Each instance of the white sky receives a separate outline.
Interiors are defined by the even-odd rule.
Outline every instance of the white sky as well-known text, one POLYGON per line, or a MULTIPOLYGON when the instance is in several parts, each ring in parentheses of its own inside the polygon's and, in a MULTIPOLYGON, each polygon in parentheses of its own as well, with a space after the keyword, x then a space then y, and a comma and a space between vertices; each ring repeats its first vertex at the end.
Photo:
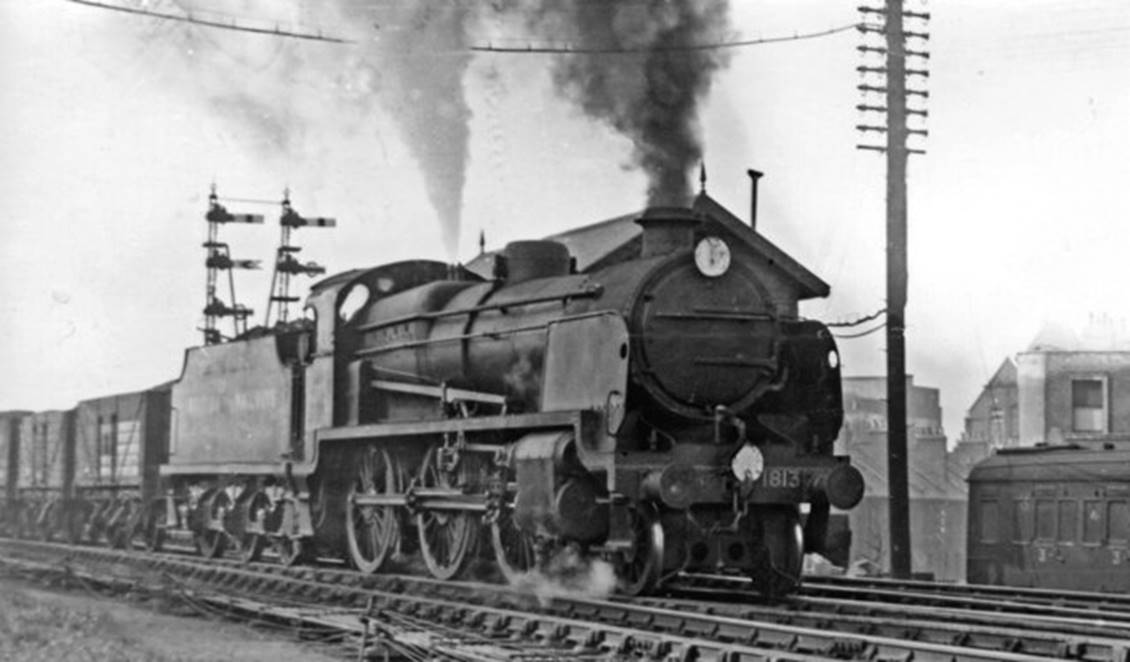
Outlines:
MULTIPOLYGON (((418 172, 390 119, 365 97, 368 81, 350 65, 350 46, 292 42, 246 34, 182 27, 55 0, 0 0, 0 367, 0 409, 66 407, 81 398, 144 387, 178 375, 183 347, 199 343, 204 279, 202 240, 208 184, 215 180, 222 195, 275 199, 286 185, 299 212, 337 216, 338 229, 300 231, 304 259, 316 259, 334 271, 412 257, 443 258, 438 229, 418 172), (256 130, 240 116, 257 111, 240 97, 270 100, 272 130, 256 130)), ((910 0, 907 8, 931 11, 927 155, 911 157, 908 365, 918 384, 940 387, 950 440, 958 437, 966 408, 1003 358, 1024 348, 1046 318, 1077 326, 1093 311, 1130 318, 1123 286, 1130 225, 1130 4, 1120 0, 949 0, 926 5, 910 0)), ((748 207, 747 166, 763 170, 759 229, 832 285, 832 297, 806 306, 804 313, 833 322, 871 313, 884 305, 884 169, 881 155, 859 151, 856 31, 823 38, 733 50, 730 67, 717 78, 703 114, 710 193, 743 217, 748 207)), ((629 148, 622 138, 580 116, 549 88, 546 56, 477 56, 466 79, 473 116, 460 257, 473 257, 480 228, 493 247, 515 238, 539 236, 638 209, 644 197, 644 178, 626 167, 629 148)), ((821 30, 855 22, 857 2, 733 0, 733 26, 747 39, 821 30)), ((237 257, 270 259, 277 237, 276 208, 230 204, 228 208, 266 213, 269 225, 225 231, 237 257)), ((882 333, 840 342, 847 374, 881 374, 885 364, 882 333)), ((262 313, 270 270, 239 280, 241 299, 262 313)), ((309 14, 301 0, 291 0, 261 18, 298 21, 309 14)))

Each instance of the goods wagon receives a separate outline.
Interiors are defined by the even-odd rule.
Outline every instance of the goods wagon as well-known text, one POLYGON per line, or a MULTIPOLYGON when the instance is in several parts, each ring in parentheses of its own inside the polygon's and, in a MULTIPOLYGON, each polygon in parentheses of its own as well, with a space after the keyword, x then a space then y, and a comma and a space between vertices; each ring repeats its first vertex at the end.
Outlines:
POLYGON ((74 491, 68 507, 68 533, 71 538, 97 541, 105 535, 113 544, 124 545, 125 530, 135 524, 143 503, 154 497, 158 489, 158 468, 168 457, 169 405, 170 385, 163 384, 148 390, 108 396, 81 401, 76 408, 74 491))
POLYGON ((24 534, 49 538, 62 528, 64 499, 69 496, 72 484, 74 461, 74 412, 54 410, 33 413, 20 420, 16 500, 17 515, 19 530, 24 534))

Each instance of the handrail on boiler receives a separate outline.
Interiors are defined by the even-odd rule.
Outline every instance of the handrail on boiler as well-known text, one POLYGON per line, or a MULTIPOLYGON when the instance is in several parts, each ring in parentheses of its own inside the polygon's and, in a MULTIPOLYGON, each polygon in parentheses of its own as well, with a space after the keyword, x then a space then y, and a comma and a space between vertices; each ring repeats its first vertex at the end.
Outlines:
POLYGON ((590 283, 583 288, 575 291, 488 304, 464 308, 431 312, 416 313, 391 319, 374 322, 356 327, 356 332, 366 332, 415 321, 433 320, 500 309, 558 301, 567 302, 572 299, 599 297, 603 292, 603 285, 590 283))

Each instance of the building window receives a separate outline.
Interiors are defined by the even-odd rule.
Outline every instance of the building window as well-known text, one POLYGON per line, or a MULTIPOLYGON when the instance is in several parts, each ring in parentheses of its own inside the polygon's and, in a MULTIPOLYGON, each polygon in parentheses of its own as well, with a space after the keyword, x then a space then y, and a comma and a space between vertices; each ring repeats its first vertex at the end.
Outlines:
POLYGON ((1105 380, 1099 379, 1077 379, 1072 381, 1073 431, 1087 433, 1106 432, 1106 405, 1105 380))

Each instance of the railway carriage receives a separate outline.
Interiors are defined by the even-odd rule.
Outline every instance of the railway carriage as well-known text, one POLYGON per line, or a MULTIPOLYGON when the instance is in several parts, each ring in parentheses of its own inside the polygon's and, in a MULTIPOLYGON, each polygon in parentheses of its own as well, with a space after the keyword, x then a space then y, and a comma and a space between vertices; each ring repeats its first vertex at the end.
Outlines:
POLYGON ((1130 592, 1130 449, 1087 449, 1071 446, 1006 449, 977 465, 970 474, 967 580, 972 583, 1121 592, 1130 592))

